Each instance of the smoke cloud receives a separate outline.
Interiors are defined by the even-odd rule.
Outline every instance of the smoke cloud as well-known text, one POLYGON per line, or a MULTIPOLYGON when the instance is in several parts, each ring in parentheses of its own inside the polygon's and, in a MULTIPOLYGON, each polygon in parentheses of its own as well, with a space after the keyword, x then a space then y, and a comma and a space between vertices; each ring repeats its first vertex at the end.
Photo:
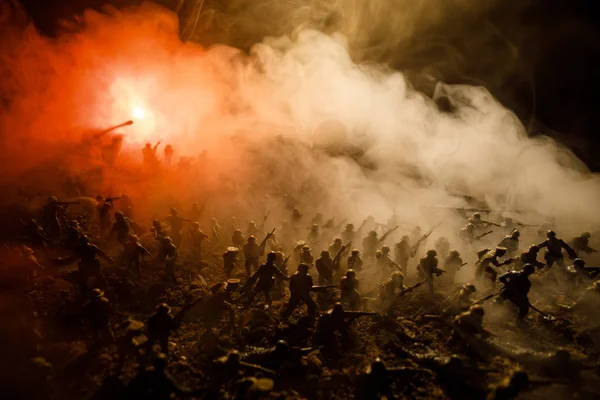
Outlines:
MULTIPOLYGON (((599 223, 600 181, 565 148, 547 138, 529 138, 519 119, 482 87, 446 84, 432 80, 433 94, 428 96, 414 88, 404 74, 384 65, 360 60, 382 58, 396 45, 419 42, 419 34, 444 20, 482 11, 492 2, 454 1, 434 9, 428 1, 402 1, 390 11, 384 1, 304 3, 292 13, 275 10, 257 19, 280 25, 281 36, 272 36, 247 46, 248 52, 224 45, 204 46, 180 40, 177 15, 151 2, 121 10, 106 8, 103 13, 87 11, 55 40, 39 35, 25 17, 15 19, 15 8, 4 8, 2 33, 5 39, 0 55, 2 107, 0 117, 3 170, 2 182, 6 187, 23 185, 44 186, 49 190, 59 190, 52 171, 42 166, 62 167, 61 173, 78 176, 97 192, 129 191, 148 201, 146 215, 155 215, 159 206, 209 197, 212 215, 239 215, 250 210, 255 219, 269 208, 281 219, 287 215, 286 207, 299 206, 308 214, 319 212, 358 223, 369 214, 383 222, 394 212, 402 223, 432 226, 445 218, 447 233, 454 232, 460 222, 438 206, 461 206, 465 195, 496 210, 519 213, 526 222, 539 222, 551 216, 566 230, 588 229, 599 223), (134 124, 115 131, 123 137, 118 162, 101 168, 100 179, 88 171, 100 165, 81 151, 81 143, 104 129, 133 118, 134 124), (185 161, 165 176, 141 172, 141 146, 161 140, 174 146, 176 159, 185 161), (383 26, 369 21, 388 21, 383 26)), ((251 18, 238 18, 237 24, 250 24, 251 18)), ((202 18, 221 18, 215 10, 202 18)), ((244 7, 230 3, 241 15, 244 7)))

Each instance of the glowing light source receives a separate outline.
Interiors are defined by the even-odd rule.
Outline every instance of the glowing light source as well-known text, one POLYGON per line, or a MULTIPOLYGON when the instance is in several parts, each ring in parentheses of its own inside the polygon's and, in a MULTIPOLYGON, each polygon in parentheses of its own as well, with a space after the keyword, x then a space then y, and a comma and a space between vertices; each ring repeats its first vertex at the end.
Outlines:
POLYGON ((140 107, 134 107, 132 110, 132 115, 137 119, 143 119, 145 116, 145 111, 140 107))

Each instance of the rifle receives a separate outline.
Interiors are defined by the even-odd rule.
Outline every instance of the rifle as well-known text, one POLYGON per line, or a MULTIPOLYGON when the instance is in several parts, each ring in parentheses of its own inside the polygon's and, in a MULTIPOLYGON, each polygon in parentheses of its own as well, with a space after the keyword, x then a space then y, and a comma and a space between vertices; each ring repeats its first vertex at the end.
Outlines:
POLYGON ((267 241, 271 238, 275 231, 275 227, 271 232, 267 234, 263 240, 260 245, 260 254, 263 255, 264 253, 267 241))
POLYGON ((477 300, 471 304, 473 305, 477 305, 482 303, 498 295, 503 291, 501 289, 500 291, 493 293, 478 300, 477 300))
POLYGON ((92 139, 98 139, 104 136, 110 132, 121 127, 130 125, 134 124, 132 120, 129 120, 125 122, 107 129, 98 133, 94 135, 92 139))
POLYGON ((332 228, 334 223, 335 217, 333 217, 327 221, 321 228, 324 229, 332 228))
POLYGON ((269 210, 264 217, 262 222, 263 226, 264 224, 267 220, 269 216, 271 211, 269 210))
POLYGON ((282 263, 279 267, 280 270, 286 270, 288 261, 291 257, 291 254, 284 259, 282 263))
POLYGON ((420 238, 411 248, 411 257, 414 257, 421 243, 425 241, 433 232, 433 231, 443 223, 439 223, 439 224, 435 226, 429 231, 420 238))
POLYGON ((468 262, 463 262, 465 263, 462 263, 458 269, 460 269, 464 266, 468 264, 468 262))
POLYGON ((473 238, 473 241, 475 241, 479 240, 484 237, 492 233, 493 233, 493 231, 490 231, 486 232, 473 238))
POLYGON ((106 202, 112 203, 114 201, 119 200, 123 197, 119 196, 117 197, 110 197, 105 199, 105 203, 106 202))
POLYGON ((395 267, 399 270, 397 271, 403 272, 401 267, 396 263, 393 261, 389 255, 386 256, 386 257, 389 262, 395 267))
POLYGON ((401 297, 408 293, 409 293, 414 290, 426 283, 428 280, 426 279, 416 284, 401 291, 397 296, 397 297, 401 297))
POLYGON ((321 293, 325 293, 330 289, 334 289, 338 287, 337 285, 323 285, 319 286, 312 286, 310 290, 312 292, 321 293))
POLYGON ((153 150, 155 154, 158 147, 162 141, 162 139, 158 141, 155 145, 153 149, 153 150))
POLYGON ((67 205, 81 204, 77 201, 63 201, 61 202, 57 202, 56 204, 60 205, 64 205, 69 206, 67 205))
POLYGON ((338 230, 341 229, 342 225, 347 222, 348 219, 347 218, 343 220, 338 224, 334 227, 334 230, 338 230))
POLYGON ((364 227, 369 219, 372 217, 370 216, 368 216, 361 224, 358 229, 357 232, 361 232, 364 227))
POLYGON ((336 264, 339 268, 339 265, 341 256, 352 243, 352 240, 345 245, 343 246, 342 247, 335 257, 333 261, 335 266, 336 264))
POLYGON ((353 311, 344 311, 344 317, 354 319, 363 316, 370 316, 379 315, 379 313, 375 312, 354 311, 353 311))
POLYGON ((185 314, 185 313, 201 301, 202 301, 202 297, 199 297, 199 298, 191 302, 186 303, 176 315, 174 316, 175 326, 178 327, 182 321, 185 314))
POLYGON ((399 227, 397 224, 396 226, 390 229, 379 239, 378 243, 382 243, 389 235, 399 228, 399 227))
POLYGON ((482 219, 481 221, 490 225, 498 227, 502 227, 502 225, 500 224, 485 220, 482 219))

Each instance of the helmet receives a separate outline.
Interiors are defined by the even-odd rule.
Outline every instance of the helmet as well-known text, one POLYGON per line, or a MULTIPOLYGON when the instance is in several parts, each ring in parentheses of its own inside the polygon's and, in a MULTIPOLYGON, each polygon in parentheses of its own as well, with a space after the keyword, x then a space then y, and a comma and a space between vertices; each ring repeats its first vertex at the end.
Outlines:
POLYGON ((172 238, 171 238, 167 236, 163 238, 163 243, 168 244, 172 243, 172 238))
POLYGON ((481 214, 477 212, 475 212, 472 216, 474 220, 480 220, 481 218, 481 214))
POLYGON ((498 246, 497 246, 495 250, 497 254, 498 253, 502 253, 502 254, 506 253, 508 249, 506 247, 498 246))
POLYGON ((307 264, 301 263, 299 265, 297 270, 300 272, 307 273, 309 269, 309 266, 307 264))
POLYGON ((312 231, 315 231, 319 229, 319 226, 317 224, 313 224, 311 228, 312 231))
POLYGON ((402 283, 404 278, 404 275, 399 271, 395 271, 397 272, 392 273, 390 277, 392 281, 396 282, 398 284, 402 283))
POLYGON ((533 252, 536 253, 540 251, 539 247, 536 245, 531 245, 528 250, 529 252, 533 252))
POLYGON ((251 235, 250 235, 247 240, 248 243, 255 243, 256 241, 256 240, 255 236, 251 235))
POLYGON ((471 223, 470 223, 466 225, 466 229, 470 231, 474 230, 475 229, 475 225, 471 223))
POLYGON ((289 350, 289 344, 284 340, 279 340, 276 342, 275 349, 277 351, 285 351, 289 350))
POLYGON ((97 288, 94 288, 91 293, 94 298, 102 297, 104 294, 104 293, 101 289, 97 288))
POLYGON ((371 236, 375 237, 376 235, 377 237, 377 232, 373 230, 372 230, 370 231, 369 231, 368 235, 371 236))
POLYGON ((460 254, 457 250, 453 250, 449 252, 449 255, 453 257, 459 257, 460 255, 460 254))
POLYGON ((277 254, 273 251, 272 251, 268 253, 267 258, 267 262, 274 262, 276 260, 277 256, 277 254))
POLYGON ((426 254, 427 254, 428 257, 433 257, 437 256, 437 254, 436 250, 430 249, 432 250, 428 250, 426 254))
POLYGON ((371 363, 370 368, 370 374, 376 376, 385 376, 387 373, 387 369, 384 363, 380 358, 377 358, 371 363))
POLYGON ((356 276, 356 272, 352 269, 350 269, 346 271, 345 276, 348 278, 355 278, 356 276))
POLYGON ((118 219, 122 219, 123 217, 123 213, 120 211, 116 211, 114 214, 115 218, 118 219))
POLYGON ((534 273, 535 271, 535 267, 531 264, 528 263, 523 266, 523 272, 528 275, 530 275, 534 273))
POLYGON ((548 232, 547 230, 546 236, 549 238, 555 238, 556 236, 556 232, 555 232, 551 230, 549 230, 548 232))
POLYGON ((309 246, 305 244, 305 245, 302 246, 302 251, 305 252, 310 252, 311 250, 310 246, 309 246))
POLYGON ((250 227, 253 227, 257 224, 253 221, 250 221, 249 224, 250 227))
POLYGON ((340 237, 336 237, 334 240, 334 243, 337 244, 342 244, 343 242, 341 238, 340 237))
POLYGON ((390 248, 386 245, 387 246, 383 246, 381 249, 382 254, 385 255, 389 253, 390 252, 390 248))
POLYGON ((320 254, 322 258, 323 257, 327 257, 330 256, 330 252, 327 250, 322 250, 320 254))
POLYGON ((589 239, 591 238, 591 233, 587 232, 585 232, 581 234, 581 237, 589 239))
POLYGON ((474 293, 476 292, 476 288, 473 284, 469 283, 467 283, 463 285, 463 289, 464 289, 470 292, 470 293, 474 293))
POLYGON ((596 280, 592 285, 592 287, 595 291, 599 291, 600 293, 600 280, 596 280))
POLYGON ((346 231, 350 231, 354 229, 354 225, 351 223, 347 223, 345 227, 346 231))
POLYGON ((375 253, 376 258, 381 258, 383 254, 380 250, 377 250, 375 253))
POLYGON ((336 313, 335 314, 339 313, 343 313, 344 311, 343 305, 339 302, 336 302, 334 306, 333 305, 332 313, 336 313))
POLYGON ((131 241, 135 241, 135 242, 139 241, 139 237, 138 236, 134 234, 130 234, 129 236, 129 240, 131 241))
POLYGON ((231 246, 229 247, 227 247, 226 250, 228 253, 235 253, 239 252, 239 249, 237 247, 231 246))
POLYGON ((356 256, 358 256, 360 253, 361 252, 357 249, 353 249, 351 252, 351 255, 356 256))
POLYGON ((233 349, 228 352, 227 357, 226 359, 227 363, 238 364, 241 360, 241 356, 238 350, 233 349))
POLYGON ((234 231, 234 235, 240 235, 241 237, 242 233, 241 229, 237 229, 234 231))
POLYGON ((478 305, 475 305, 470 307, 470 312, 473 314, 483 316, 484 314, 484 310, 482 306, 478 305))
POLYGON ((510 237, 513 238, 519 238, 520 236, 520 232, 518 231, 514 231, 512 232, 510 237))
POLYGON ((48 203, 54 203, 58 202, 58 198, 55 196, 51 196, 49 197, 48 198, 48 203))
POLYGON ((573 265, 583 266, 585 265, 585 261, 581 258, 577 258, 573 261, 573 265))
POLYGON ((197 222, 193 222, 192 226, 195 228, 199 228, 200 227, 200 223, 196 221, 197 222))
POLYGON ((158 353, 155 358, 153 363, 155 369, 161 371, 165 369, 168 364, 168 358, 166 354, 162 353, 158 353))
POLYGON ((159 313, 166 314, 170 312, 171 310, 171 309, 168 304, 164 303, 160 303, 156 308, 156 312, 159 313))

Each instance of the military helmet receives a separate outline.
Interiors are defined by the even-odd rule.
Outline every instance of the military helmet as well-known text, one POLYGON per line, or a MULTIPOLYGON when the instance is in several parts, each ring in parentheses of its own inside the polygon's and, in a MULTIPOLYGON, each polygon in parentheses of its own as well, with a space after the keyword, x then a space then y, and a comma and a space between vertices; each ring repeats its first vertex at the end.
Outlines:
POLYGON ((459 251, 455 250, 451 250, 449 253, 450 256, 455 257, 459 257, 460 255, 459 251))
POLYGON ((496 250, 496 253, 506 253, 508 249, 506 247, 498 246, 497 246, 495 250, 496 250))
POLYGON ((356 256, 358 256, 360 253, 361 252, 357 249, 353 249, 351 252, 351 255, 356 256))
POLYGON ((556 236, 556 232, 552 230, 548 230, 546 234, 547 238, 555 238, 556 236))
POLYGON ((475 225, 471 223, 470 223, 466 225, 466 229, 470 231, 474 230, 475 229, 475 225))
POLYGON ((123 218, 123 212, 121 211, 116 211, 114 214, 115 218, 119 219, 122 218, 123 218))
POLYGON ((595 280, 597 281, 593 282, 592 287, 595 291, 599 291, 600 293, 600 280, 595 280))
POLYGON ((48 202, 50 203, 54 203, 58 202, 58 198, 55 196, 52 196, 48 197, 48 202))
POLYGON ((299 264, 297 270, 300 272, 304 272, 304 273, 308 272, 309 268, 310 267, 306 264, 303 263, 299 264))
POLYGON ((254 227, 256 225, 255 221, 250 221, 249 223, 249 227, 254 227))
POLYGON ((389 246, 385 245, 386 246, 382 246, 381 249, 382 254, 385 255, 389 253, 390 251, 390 250, 389 246))
POLYGON ((377 258, 381 258, 383 256, 383 252, 382 254, 381 250, 377 250, 375 253, 375 257, 377 258))
POLYGON ((228 253, 235 253, 239 252, 239 249, 237 247, 231 246, 229 247, 227 247, 226 250, 228 253))
POLYGON ((272 251, 267 254, 267 261, 270 262, 274 262, 276 260, 277 256, 276 252, 272 251))
POLYGON ((470 312, 473 314, 483 316, 485 312, 483 307, 479 305, 475 305, 470 307, 470 312))
POLYGON ((356 272, 352 269, 348 269, 345 274, 346 277, 349 278, 355 278, 356 276, 356 272))
POLYGON ((583 266, 585 265, 585 261, 581 258, 575 258, 577 259, 573 260, 573 265, 583 266))
POLYGON ((428 250, 426 254, 429 257, 433 257, 437 256, 437 254, 436 250, 432 249, 430 250, 428 250))
POLYGON ((591 237, 591 233, 589 232, 585 232, 581 234, 581 237, 588 239, 592 238, 591 237))
POLYGON ((523 272, 528 275, 530 275, 534 273, 535 271, 535 267, 531 264, 528 263, 523 266, 523 272))
POLYGON ((163 242, 167 244, 173 243, 172 242, 172 238, 168 237, 170 236, 166 236, 163 238, 163 242))
POLYGON ((342 304, 340 302, 336 302, 333 307, 332 312, 333 313, 342 313, 344 312, 344 308, 342 304))
POLYGON ((284 340, 279 340, 276 342, 275 349, 277 351, 285 351, 289 350, 289 344, 284 340))
POLYGON ((139 237, 135 234, 130 234, 129 236, 129 240, 131 241, 135 241, 135 242, 139 241, 139 237))
POLYGON ((334 240, 334 243, 337 244, 342 244, 343 242, 341 238, 340 237, 336 237, 334 240))
POLYGON ((171 309, 167 303, 161 303, 156 307, 156 311, 157 313, 166 314, 170 312, 171 310, 171 309))
POLYGON ((528 250, 530 252, 534 252, 536 253, 540 251, 539 247, 536 245, 531 245, 528 250))
POLYGON ((510 236, 512 238, 519 238, 520 236, 520 232, 516 230, 512 232, 510 236))
POLYGON ((240 235, 241 237, 242 233, 241 229, 237 229, 234 231, 234 235, 240 235))
POLYGON ((330 256, 330 252, 327 250, 322 250, 320 254, 322 256, 320 257, 325 257, 330 256))
POLYGON ((377 236, 377 232, 373 230, 372 230, 370 231, 369 231, 368 235, 371 236, 377 236))
POLYGON ((241 360, 241 355, 238 350, 233 349, 228 352, 226 360, 227 363, 238 364, 241 360))
POLYGON ((200 227, 200 223, 196 221, 195 222, 194 221, 192 225, 194 228, 198 228, 200 227))
POLYGON ((94 288, 91 293, 94 298, 102 297, 104 294, 104 293, 101 289, 97 288, 94 288))
POLYGON ((319 228, 320 227, 316 224, 314 224, 311 226, 311 230, 314 231, 318 230, 319 228))
POLYGON ((397 271, 393 273, 392 273, 390 277, 392 281, 397 282, 403 282, 404 278, 403 272, 397 271))
POLYGON ((473 219, 478 220, 482 219, 481 218, 481 214, 478 212, 476 212, 472 215, 473 219))
POLYGON ((352 223, 347 223, 345 227, 346 231, 350 231, 353 230, 354 226, 352 223))
POLYGON ((370 364, 370 374, 376 376, 385 376, 387 373, 387 369, 383 361, 378 357, 370 364))
POLYGON ((305 244, 305 245, 302 246, 302 251, 305 252, 310 252, 311 250, 310 246, 309 246, 305 244))
POLYGON ((250 235, 247 240, 248 243, 255 243, 256 241, 256 239, 254 235, 250 235))
POLYGON ((467 283, 463 285, 463 289, 464 289, 470 292, 470 293, 474 293, 476 292, 476 288, 473 284, 469 283, 467 283))

